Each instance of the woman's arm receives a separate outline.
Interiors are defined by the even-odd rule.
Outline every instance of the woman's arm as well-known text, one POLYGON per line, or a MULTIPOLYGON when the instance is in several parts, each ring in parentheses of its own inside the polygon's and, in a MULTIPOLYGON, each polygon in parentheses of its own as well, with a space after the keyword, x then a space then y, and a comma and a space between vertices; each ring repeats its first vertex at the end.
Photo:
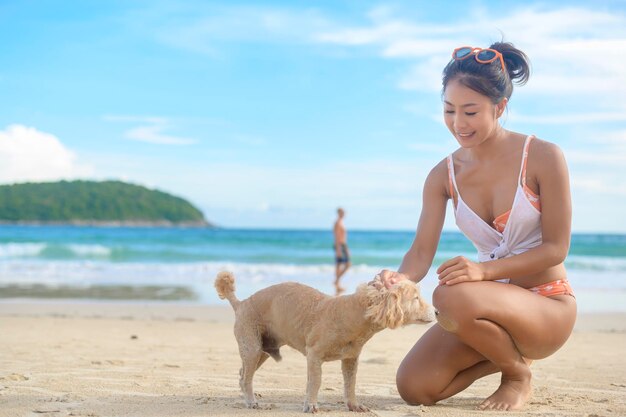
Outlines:
POLYGON ((440 279, 440 283, 450 285, 465 281, 494 280, 505 278, 518 278, 535 274, 561 263, 565 260, 569 249, 571 233, 571 201, 568 169, 562 152, 556 145, 546 142, 537 140, 532 153, 535 173, 541 200, 541 210, 542 244, 519 255, 478 264, 461 257, 454 258, 443 263, 437 271, 440 279))
POLYGON ((409 279, 418 283, 425 276, 432 263, 438 244, 445 217, 446 206, 449 196, 447 190, 447 167, 445 159, 431 170, 424 184, 422 209, 414 241, 405 256, 397 272, 387 270, 383 270, 379 275, 387 287, 403 279, 409 279))

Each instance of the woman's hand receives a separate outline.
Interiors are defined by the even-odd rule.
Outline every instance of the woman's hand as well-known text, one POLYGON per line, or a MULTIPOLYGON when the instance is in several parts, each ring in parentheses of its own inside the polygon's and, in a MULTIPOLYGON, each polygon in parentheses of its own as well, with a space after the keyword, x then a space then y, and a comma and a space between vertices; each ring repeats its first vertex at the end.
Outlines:
POLYGON ((368 284, 374 285, 375 287, 384 286, 387 288, 389 288, 395 284, 403 280, 410 279, 407 275, 402 273, 385 269, 376 275, 374 281, 372 281, 368 284))
POLYGON ((454 285, 462 282, 481 281, 485 279, 486 275, 484 265, 480 263, 473 262, 462 256, 460 256, 448 260, 442 264, 440 266, 437 270, 440 285, 454 285))

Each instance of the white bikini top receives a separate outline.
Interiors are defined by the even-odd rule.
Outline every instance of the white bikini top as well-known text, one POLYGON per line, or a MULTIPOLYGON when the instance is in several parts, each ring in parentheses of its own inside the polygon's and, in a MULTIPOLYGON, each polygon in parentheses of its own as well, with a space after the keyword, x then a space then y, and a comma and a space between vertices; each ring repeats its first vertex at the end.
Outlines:
POLYGON ((523 153, 517 187, 511 210, 502 233, 492 227, 479 216, 463 201, 456 184, 452 154, 447 159, 449 175, 457 196, 457 206, 454 211, 457 226, 474 245, 478 251, 478 257, 479 263, 508 257, 522 253, 541 244, 542 240, 541 221, 541 212, 531 202, 528 198, 534 198, 529 193, 525 183, 526 162, 528 154, 528 149, 533 136, 528 136, 524 143, 523 153))

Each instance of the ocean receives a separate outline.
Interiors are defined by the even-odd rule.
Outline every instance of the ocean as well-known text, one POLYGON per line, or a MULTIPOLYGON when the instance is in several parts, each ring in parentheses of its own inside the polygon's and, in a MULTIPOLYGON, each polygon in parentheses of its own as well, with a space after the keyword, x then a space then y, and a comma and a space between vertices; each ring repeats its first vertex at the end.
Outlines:
MULTIPOLYGON (((286 281, 297 281, 333 295, 334 267, 331 230, 246 230, 190 228, 147 228, 52 226, 6 226, 0 226, 0 299, 18 301, 25 298, 47 298, 161 300, 219 305, 226 303, 217 297, 213 287, 213 281, 218 271, 229 270, 236 274, 237 294, 241 299, 264 287, 286 281)), ((581 312, 626 312, 626 235, 608 234, 574 234, 566 266, 581 312)), ((383 268, 397 269, 414 236, 413 232, 385 231, 349 231, 349 240, 353 266, 341 281, 350 293, 360 284, 368 281, 383 268)), ((437 281, 435 270, 440 263, 459 254, 476 260, 475 249, 461 233, 443 232, 432 268, 421 283, 422 293, 429 300, 437 281)))

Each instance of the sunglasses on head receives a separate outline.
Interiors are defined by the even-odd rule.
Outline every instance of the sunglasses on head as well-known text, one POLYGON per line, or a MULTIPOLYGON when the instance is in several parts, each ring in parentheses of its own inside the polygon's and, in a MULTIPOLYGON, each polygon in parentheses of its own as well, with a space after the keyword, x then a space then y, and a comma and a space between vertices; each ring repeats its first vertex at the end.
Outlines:
POLYGON ((452 54, 453 60, 463 60, 471 56, 474 56, 476 61, 483 64, 487 64, 492 62, 499 58, 503 71, 506 71, 504 60, 502 54, 498 51, 493 49, 485 48, 487 49, 464 46, 455 49, 452 54))

